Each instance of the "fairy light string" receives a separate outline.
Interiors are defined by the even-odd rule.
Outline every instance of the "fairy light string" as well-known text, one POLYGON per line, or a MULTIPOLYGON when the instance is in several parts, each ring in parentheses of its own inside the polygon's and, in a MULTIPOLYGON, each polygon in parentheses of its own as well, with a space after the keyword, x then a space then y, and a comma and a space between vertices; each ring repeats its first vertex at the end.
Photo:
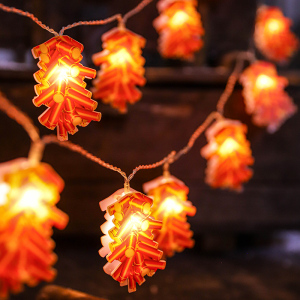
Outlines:
MULTIPOLYGON (((224 91, 221 96, 217 104, 216 110, 209 114, 202 124, 197 128, 191 136, 186 146, 178 151, 172 151, 165 157, 161 160, 155 163, 146 165, 140 165, 135 168, 129 176, 119 168, 107 163, 89 152, 80 146, 68 141, 61 142, 53 135, 49 135, 45 136, 41 139, 37 130, 33 124, 32 120, 10 103, 5 97, 1 95, 0 100, 0 109, 4 111, 7 115, 19 123, 27 132, 33 142, 29 156, 33 161, 37 161, 41 159, 42 153, 45 145, 52 143, 57 144, 70 150, 78 153, 106 168, 119 173, 125 179, 125 187, 129 189, 129 183, 138 171, 144 169, 152 169, 163 165, 164 172, 168 172, 170 165, 189 152, 194 145, 196 141, 212 122, 223 117, 224 107, 232 94, 237 81, 243 69, 245 59, 251 62, 255 61, 255 57, 254 53, 250 51, 245 52, 239 52, 237 56, 235 68, 229 77, 224 91)), ((61 29, 59 33, 44 24, 32 14, 13 7, 6 6, 0 3, 0 8, 4 11, 14 13, 28 17, 41 27, 56 36, 63 35, 66 30, 83 25, 102 25, 110 23, 114 21, 118 21, 120 26, 125 26, 127 20, 142 10, 154 0, 143 0, 138 5, 123 16, 119 13, 103 20, 87 21, 80 21, 66 26, 61 29)))
POLYGON ((56 32, 56 31, 44 24, 36 17, 33 14, 14 7, 10 7, 6 6, 1 3, 0 4, 0 9, 4 11, 21 15, 29 18, 42 28, 55 35, 56 36, 60 35, 56 32))
POLYGON ((14 7, 5 6, 4 4, 0 3, 0 9, 4 11, 21 15, 29 18, 42 28, 46 30, 56 36, 62 36, 66 30, 79 26, 88 25, 104 25, 118 20, 119 26, 124 26, 128 19, 138 13, 142 10, 149 4, 154 0, 143 0, 134 8, 128 12, 123 16, 123 18, 121 14, 116 14, 112 16, 102 20, 85 21, 81 21, 73 23, 63 27, 58 34, 55 30, 44 24, 36 17, 33 14, 14 7))
POLYGON ((27 133, 30 138, 32 142, 36 142, 40 140, 39 132, 37 128, 29 117, 18 108, 14 105, 0 92, 0 109, 8 116, 12 119, 16 121, 18 124, 22 126, 27 133))
POLYGON ((33 121, 11 103, 0 93, 0 109, 4 111, 7 115, 21 125, 26 131, 30 137, 33 143, 29 155, 29 159, 36 162, 40 161, 43 151, 45 145, 53 143, 78 153, 103 167, 119 173, 124 179, 124 183, 125 189, 129 189, 129 184, 135 175, 140 170, 152 169, 163 166, 164 174, 168 174, 169 170, 169 166, 191 150, 196 141, 209 126, 213 122, 217 119, 223 118, 224 107, 233 92, 236 83, 239 76, 242 71, 245 60, 253 60, 253 55, 249 52, 240 52, 237 57, 236 65, 232 73, 229 77, 225 89, 220 98, 217 104, 217 110, 210 113, 204 121, 193 133, 188 141, 187 145, 177 152, 173 150, 165 157, 159 161, 152 164, 144 165, 140 165, 133 169, 132 173, 128 176, 121 168, 112 165, 104 161, 100 158, 90 153, 82 147, 69 141, 60 141, 53 135, 47 135, 41 138, 40 137, 37 128, 33 125, 33 121))
POLYGON ((66 141, 62 142, 57 139, 55 135, 47 135, 42 138, 42 141, 45 145, 48 144, 54 143, 60 145, 58 146, 64 147, 74 152, 76 152, 96 163, 106 168, 119 173, 125 180, 126 181, 127 180, 127 176, 125 172, 124 172, 119 168, 107 163, 98 157, 90 153, 79 145, 73 143, 69 141, 66 141))

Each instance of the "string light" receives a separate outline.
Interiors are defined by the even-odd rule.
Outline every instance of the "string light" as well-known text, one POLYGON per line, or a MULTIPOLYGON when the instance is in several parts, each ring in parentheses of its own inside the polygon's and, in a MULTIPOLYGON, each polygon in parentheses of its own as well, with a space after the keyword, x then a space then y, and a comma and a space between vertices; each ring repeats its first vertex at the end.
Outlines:
POLYGON ((280 62, 285 61, 291 57, 299 47, 299 42, 295 35, 290 31, 290 27, 292 23, 290 19, 285 17, 279 8, 271 6, 271 7, 263 5, 258 9, 255 27, 254 39, 257 47, 267 58, 280 62))
POLYGON ((206 136, 208 141, 207 145, 201 149, 201 155, 208 160, 206 172, 206 183, 215 188, 225 188, 240 191, 242 190, 242 183, 247 182, 252 176, 252 171, 247 167, 254 163, 254 160, 251 154, 250 144, 247 140, 245 135, 247 131, 247 127, 240 122, 228 119, 220 119, 213 124, 206 132, 206 136))
POLYGON ((159 17, 154 20, 153 24, 159 34, 158 49, 162 56, 166 58, 170 58, 190 60, 194 58, 194 53, 199 50, 200 50, 203 45, 201 38, 204 34, 204 30, 202 26, 200 14, 196 11, 197 1, 193 0, 160 0, 157 5, 160 15, 159 17))
MULTIPOLYGON (((145 0, 123 17, 118 14, 104 20, 77 22, 62 28, 59 34, 45 25, 30 13, 0 5, 0 9, 20 14, 30 18, 40 26, 56 36, 33 50, 34 57, 40 57, 40 70, 34 74, 39 84, 35 88, 38 96, 34 100, 35 104, 44 104, 50 107, 39 119, 52 129, 62 121, 64 126, 58 129, 58 139, 51 135, 40 138, 31 120, 21 113, 0 95, 0 108, 23 126, 38 149, 49 143, 54 143, 79 153, 104 167, 119 173, 125 179, 125 188, 118 191, 108 198, 100 202, 101 210, 107 210, 105 216, 106 222, 100 227, 105 235, 101 239, 103 247, 98 251, 101 256, 106 256, 108 261, 103 270, 123 285, 128 285, 129 292, 136 291, 136 283, 143 284, 145 275, 151 276, 159 269, 164 269, 166 262, 161 260, 162 251, 158 250, 159 244, 153 240, 157 237, 167 256, 171 256, 174 252, 193 246, 192 233, 186 220, 186 215, 194 215, 196 210, 187 199, 188 188, 176 178, 169 176, 169 181, 163 181, 167 178, 153 180, 157 185, 149 194, 153 193, 155 203, 152 209, 152 199, 136 191, 129 188, 129 183, 138 170, 155 168, 164 165, 165 170, 193 147, 195 142, 212 122, 216 121, 206 132, 209 143, 202 150, 202 155, 208 159, 208 163, 206 181, 212 186, 240 190, 243 183, 250 179, 252 172, 249 167, 253 162, 250 145, 245 136, 247 127, 239 122, 223 118, 224 106, 232 93, 238 77, 243 67, 244 60, 254 61, 254 54, 238 53, 236 66, 228 81, 226 87, 217 104, 217 110, 211 113, 190 137, 187 145, 177 152, 173 151, 157 163, 137 166, 128 177, 120 168, 111 165, 88 152, 80 146, 69 142, 61 142, 67 139, 67 132, 74 134, 77 129, 67 127, 71 124, 85 126, 91 121, 85 117, 92 112, 96 120, 100 119, 100 113, 94 112, 95 106, 87 108, 80 101, 85 100, 85 104, 92 101, 83 81, 85 77, 95 77, 95 71, 79 64, 83 48, 81 44, 67 36, 63 36, 64 31, 80 25, 96 25, 105 24, 118 20, 119 27, 107 33, 106 37, 126 33, 136 37, 129 41, 130 47, 118 49, 111 46, 111 57, 104 51, 97 55, 103 60, 101 68, 103 73, 107 72, 106 64, 121 65, 126 74, 138 65, 131 75, 137 73, 139 80, 129 86, 130 96, 121 104, 111 103, 124 113, 127 104, 139 91, 135 90, 135 85, 144 85, 144 61, 141 57, 141 50, 146 40, 125 29, 125 23, 129 18, 144 8, 152 0, 145 0), (72 97, 76 108, 68 109, 67 99, 72 97), (76 104, 80 102, 86 111, 79 113, 76 104), (64 113, 70 124, 65 125, 63 117, 64 113), (166 243, 165 236, 171 238, 166 243), (46 116, 49 109, 53 111, 46 116), (155 220, 153 216, 163 221, 155 220)), ((28 271, 18 273, 19 278, 15 276, 14 271, 4 272, 3 280, 0 284, 1 295, 6 295, 9 289, 17 292, 23 283, 34 285, 41 280, 51 280, 54 274, 51 267, 55 259, 52 253, 53 243, 50 239, 52 226, 64 228, 68 217, 54 207, 57 200, 50 201, 59 193, 54 192, 46 178, 40 178, 25 172, 27 180, 39 182, 37 188, 33 183, 19 189, 23 192, 12 192, 11 185, 24 181, 8 176, 5 182, 0 183, 0 214, 17 216, 22 221, 14 231, 16 235, 11 235, 7 238, 8 244, 3 246, 8 252, 2 251, 9 259, 17 250, 23 260, 24 253, 17 249, 17 237, 20 232, 24 233, 24 247, 34 259, 41 260, 43 269, 32 268, 28 271), (33 242, 40 242, 39 247, 49 256, 38 256, 30 244, 30 238, 37 239, 33 242), (33 230, 37 230, 39 235, 31 234, 33 230), (30 217, 31 223, 24 223, 30 217), (42 189, 43 181, 48 182, 42 189)), ((158 5, 162 15, 154 22, 160 34, 160 51, 167 57, 191 59, 193 55, 202 45, 201 37, 204 33, 199 16, 195 9, 196 1, 190 0, 161 0, 158 5), (179 32, 183 35, 170 35, 179 32)), ((270 89, 279 84, 265 74, 260 74, 255 83, 258 89, 270 89)), ((38 161, 42 153, 33 149, 28 160, 31 169, 40 168, 47 168, 38 161)), ((267 26, 271 33, 282 31, 281 25, 273 21, 267 26)), ((117 37, 114 44, 124 46, 117 37)), ((6 264, 0 265, 0 276, 6 264)), ((20 175, 21 171, 17 168, 13 170, 20 175)), ((115 78, 110 75, 109 80, 115 78)), ((53 175, 49 181, 54 180, 53 175)))
POLYGON ((144 70, 145 59, 141 56, 142 52, 140 48, 144 48, 146 42, 144 38, 130 31, 122 26, 111 30, 102 36, 103 46, 103 51, 94 54, 92 58, 95 65, 101 65, 101 69, 98 73, 98 78, 93 81, 94 86, 93 90, 93 94, 96 99, 102 99, 104 103, 109 103, 113 107, 117 109, 122 113, 128 112, 127 111, 126 103, 133 104, 141 98, 141 93, 136 87, 137 85, 142 86, 147 82, 144 77, 145 69, 144 70))
POLYGON ((91 99, 92 93, 85 89, 86 85, 83 78, 94 78, 96 75, 96 70, 85 67, 79 63, 82 59, 83 45, 68 36, 54 37, 42 44, 33 48, 32 51, 33 56, 40 59, 38 65, 41 69, 34 74, 35 79, 39 84, 35 86, 35 91, 37 95, 33 100, 34 105, 39 106, 44 105, 49 108, 38 118, 41 124, 52 130, 57 127, 57 136, 59 140, 63 141, 68 139, 68 133, 74 134, 78 131, 77 126, 86 126, 92 121, 100 121, 101 113, 94 111, 98 105, 97 102, 91 99))
POLYGON ((102 232, 106 235, 100 238, 103 246, 98 253, 103 257, 105 256, 108 262, 104 267, 104 271, 120 283, 121 286, 128 285, 128 291, 132 292, 136 291, 136 282, 140 285, 145 282, 145 275, 152 277, 158 269, 164 269, 167 263, 161 259, 163 252, 157 249, 159 244, 154 241, 153 230, 160 230, 162 226, 162 222, 156 220, 150 216, 151 208, 153 203, 152 199, 138 192, 128 188, 119 190, 106 199, 100 202, 100 208, 107 211, 105 217, 107 220, 101 227, 102 232))
POLYGON ((240 80, 244 87, 243 92, 247 113, 252 114, 254 123, 259 126, 267 126, 267 130, 271 133, 275 132, 281 125, 284 121, 296 113, 297 109, 292 100, 284 90, 288 83, 287 79, 284 77, 278 76, 276 68, 273 64, 263 61, 258 61, 255 63, 250 65, 241 75, 240 80))
POLYGON ((67 224, 68 220, 68 216, 58 209, 55 206, 59 199, 59 195, 63 188, 64 184, 62 180, 49 165, 42 163, 32 165, 28 159, 18 159, 0 165, 0 177, 1 181, 0 198, 1 199, 0 208, 0 299, 4 298, 8 296, 10 292, 17 293, 21 291, 24 284, 31 286, 35 286, 41 281, 52 281, 56 273, 52 266, 56 260, 56 255, 52 252, 55 244, 51 239, 53 225, 62 230, 67 224))
POLYGON ((158 243, 160 248, 166 256, 173 256, 175 252, 180 252, 187 248, 191 248, 195 245, 192 239, 193 232, 189 229, 190 227, 186 217, 187 215, 194 216, 196 212, 196 208, 192 205, 190 201, 187 201, 187 195, 189 190, 185 184, 173 176, 169 175, 161 176, 144 184, 143 188, 149 197, 152 197, 154 202, 151 215, 156 219, 163 222, 162 230, 154 230, 154 238, 158 243))

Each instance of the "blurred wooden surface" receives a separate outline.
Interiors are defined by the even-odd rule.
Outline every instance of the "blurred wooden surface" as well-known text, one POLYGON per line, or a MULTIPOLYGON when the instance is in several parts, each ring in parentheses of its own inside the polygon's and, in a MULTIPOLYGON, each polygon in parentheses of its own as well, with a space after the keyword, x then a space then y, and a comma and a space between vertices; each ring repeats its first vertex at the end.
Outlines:
POLYGON ((81 292, 66 288, 54 285, 48 285, 41 289, 36 298, 36 300, 105 300, 105 299, 92 296, 81 292))
MULTIPOLYGON (((100 246, 99 238, 91 239, 76 239, 72 241, 65 239, 57 239, 57 246, 55 250, 59 258, 55 268, 59 271, 54 283, 55 284, 67 287, 110 300, 135 300, 139 299, 148 300, 273 300, 300 300, 300 254, 291 250, 286 250, 280 246, 271 248, 249 249, 243 251, 227 253, 220 255, 204 255, 197 244, 193 250, 188 249, 167 260, 166 270, 160 270, 152 277, 146 277, 146 282, 137 288, 137 292, 129 294, 126 286, 122 287, 101 269, 107 261, 99 256, 97 250, 100 246)), ((35 288, 26 288, 22 294, 12 296, 9 300, 33 300, 44 283, 35 288)))

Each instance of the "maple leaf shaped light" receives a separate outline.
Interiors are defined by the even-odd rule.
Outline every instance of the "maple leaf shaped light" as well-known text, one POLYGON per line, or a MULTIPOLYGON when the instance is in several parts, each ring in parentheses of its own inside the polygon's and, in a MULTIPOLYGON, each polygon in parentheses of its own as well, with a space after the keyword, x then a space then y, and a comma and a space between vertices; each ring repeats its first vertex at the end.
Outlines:
POLYGON ((166 262, 161 259, 163 252, 158 249, 158 243, 154 241, 153 230, 159 230, 162 226, 162 222, 156 220, 150 216, 153 201, 148 197, 132 189, 128 192, 124 192, 124 188, 116 192, 105 200, 100 201, 100 208, 107 211, 105 217, 107 221, 100 228, 105 235, 101 238, 103 248, 100 249, 99 254, 107 259, 108 263, 104 267, 104 271, 120 283, 121 286, 128 285, 128 291, 132 292, 136 291, 136 282, 140 285, 145 282, 145 275, 153 276, 157 270, 165 268, 166 262))
POLYGON ((145 85, 146 81, 144 77, 145 70, 144 68, 145 60, 142 56, 142 49, 145 45, 145 39, 138 35, 123 27, 119 27, 111 30, 102 36, 103 46, 103 51, 95 54, 92 57, 94 64, 101 67, 97 77, 93 82, 94 88, 92 89, 93 95, 96 99, 102 99, 103 102, 109 104, 123 113, 127 113, 127 103, 133 104, 141 99, 141 93, 136 86, 141 86, 145 85))
POLYGON ((225 188, 240 191, 242 190, 242 184, 248 181, 252 176, 252 170, 248 167, 253 164, 254 160, 251 153, 250 144, 247 140, 245 135, 247 131, 247 126, 238 121, 227 119, 223 119, 215 122, 206 132, 208 144, 201 149, 201 155, 208 160, 206 171, 206 183, 215 188, 225 188))
POLYGON ((181 252, 186 248, 192 248, 194 245, 194 240, 192 239, 193 233, 190 229, 190 225, 187 221, 187 216, 194 216, 196 212, 196 209, 189 200, 187 202, 187 195, 189 191, 188 187, 184 183, 173 176, 170 175, 166 176, 161 176, 147 183, 145 183, 143 187, 148 196, 153 198, 153 206, 151 215, 156 219, 163 222, 162 230, 154 230, 154 239, 159 243, 159 248, 163 251, 165 255, 171 257, 177 252, 181 252))
POLYGON ((296 113, 297 109, 292 100, 284 90, 288 84, 288 80, 284 77, 278 76, 275 65, 268 62, 258 61, 248 67, 242 74, 240 80, 244 88, 243 91, 247 113, 252 114, 254 123, 259 126, 267 126, 267 130, 271 133, 275 132, 282 124, 287 119, 296 113))
POLYGON ((193 0, 160 0, 157 5, 160 15, 159 17, 154 20, 153 24, 159 35, 158 48, 161 55, 166 58, 190 60, 194 58, 194 53, 202 48, 203 44, 201 37, 204 33, 204 30, 202 26, 200 14, 196 11, 197 1, 193 0))
POLYGON ((100 121, 102 113, 94 111, 99 103, 91 99, 92 93, 85 89, 86 85, 84 78, 95 78, 96 74, 96 70, 89 68, 83 66, 80 62, 82 58, 83 45, 66 35, 52 38, 46 42, 32 49, 33 56, 40 59, 38 65, 41 69, 34 74, 35 79, 39 84, 35 85, 35 91, 37 95, 33 100, 34 106, 46 105, 48 108, 39 118, 40 123, 52 130, 57 128, 57 136, 59 140, 63 141, 68 139, 68 133, 75 134, 78 130, 77 126, 86 126, 92 121, 100 121))
POLYGON ((67 224, 68 220, 68 216, 58 209, 55 205, 58 201, 64 185, 62 180, 49 165, 42 163, 32 166, 27 159, 19 159, 5 163, 0 165, 0 176, 1 180, 0 189, 0 221, 0 299, 4 298, 8 296, 10 292, 16 293, 22 291, 24 283, 30 286, 35 286, 41 281, 52 281, 56 273, 52 266, 56 260, 56 255, 52 252, 55 244, 51 238, 53 225, 62 230, 67 224))
POLYGON ((266 57, 272 60, 279 62, 285 61, 290 58, 299 47, 299 41, 295 35, 291 32, 290 27, 292 23, 289 18, 284 17, 281 10, 277 7, 262 6, 258 9, 255 27, 254 39, 257 47, 266 57))

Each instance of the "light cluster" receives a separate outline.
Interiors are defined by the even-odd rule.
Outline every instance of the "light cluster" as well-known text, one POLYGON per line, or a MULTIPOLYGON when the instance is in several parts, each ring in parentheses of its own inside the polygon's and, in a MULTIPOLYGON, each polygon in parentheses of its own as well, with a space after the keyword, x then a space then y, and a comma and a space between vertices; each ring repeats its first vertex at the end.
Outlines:
POLYGON ((247 126, 238 121, 227 119, 222 119, 215 122, 206 132, 208 144, 201 149, 201 155, 208 160, 206 171, 206 183, 215 188, 225 188, 239 191, 242 190, 242 183, 247 182, 252 176, 252 170, 248 167, 253 164, 254 160, 251 153, 250 144, 247 140, 245 135, 247 131, 247 126))
POLYGON ((202 26, 200 14, 196 11, 197 1, 195 0, 160 0, 157 5, 160 15, 159 17, 154 20, 153 25, 159 34, 158 49, 161 55, 166 58, 182 59, 189 60, 194 59, 194 53, 203 47, 203 42, 201 38, 204 34, 204 30, 202 26))
POLYGON ((264 61, 257 61, 244 70, 240 78, 240 80, 244 87, 243 92, 247 113, 252 114, 254 123, 259 126, 267 126, 267 130, 271 133, 275 132, 288 117, 292 116, 297 111, 297 107, 294 105, 292 100, 284 90, 288 84, 288 80, 284 77, 278 76, 275 65, 264 61))
POLYGON ((254 38, 257 48, 268 58, 280 62, 285 61, 290 58, 299 47, 299 41, 295 35, 291 32, 290 27, 292 23, 289 18, 284 17, 281 10, 277 7, 262 6, 258 9, 255 27, 254 38))
POLYGON ((117 109, 122 113, 127 112, 127 103, 133 104, 141 98, 141 93, 136 86, 143 86, 146 82, 144 75, 145 71, 144 67, 145 61, 141 54, 146 42, 144 38, 123 27, 119 27, 111 30, 102 36, 103 46, 103 51, 95 54, 92 57, 94 64, 101 67, 97 77, 93 82, 94 88, 92 89, 93 95, 96 99, 101 99, 105 103, 111 104, 111 106, 117 109))
POLYGON ((125 193, 123 189, 118 191, 106 199, 100 202, 101 209, 107 211, 105 217, 107 221, 100 227, 105 235, 101 239, 103 247, 99 252, 100 256, 105 256, 108 262, 104 267, 104 271, 120 283, 121 286, 128 285, 128 291, 132 292, 136 291, 136 282, 140 285, 145 282, 145 275, 153 276, 157 270, 165 268, 166 262, 161 260, 163 252, 158 249, 158 243, 154 241, 153 230, 160 230, 162 226, 162 222, 156 220, 150 216, 153 200, 141 193, 133 190, 125 193))
POLYGON ((96 70, 89 68, 83 66, 80 62, 82 58, 83 45, 68 36, 60 36, 54 37, 42 44, 33 48, 32 51, 34 58, 39 58, 38 66, 41 69, 34 74, 34 78, 39 84, 35 85, 35 91, 37 95, 33 100, 34 105, 39 106, 44 105, 49 108, 39 117, 40 123, 52 130, 57 127, 57 138, 62 141, 68 139, 68 133, 75 134, 78 130, 77 126, 86 126, 92 121, 100 121, 102 113, 94 111, 99 103, 91 99, 92 93, 85 89, 86 85, 84 78, 95 78, 96 74, 96 70))
POLYGON ((156 219, 162 221, 163 225, 161 230, 155 230, 154 232, 155 240, 159 243, 159 248, 163 251, 165 256, 173 256, 176 252, 180 252, 187 248, 192 248, 194 245, 194 240, 192 239, 193 233, 190 229, 190 225, 187 221, 187 216, 194 216, 196 212, 196 207, 194 207, 190 201, 187 201, 187 195, 189 191, 188 187, 182 182, 173 176, 169 175, 159 177, 149 182, 144 184, 144 190, 149 197, 153 198, 153 206, 151 215, 156 219))
POLYGON ((0 293, 0 299, 7 297, 10 292, 16 293, 22 291, 24 283, 30 286, 35 286, 41 281, 52 281, 56 273, 52 266, 57 259, 53 251, 55 244, 51 238, 53 226, 60 229, 64 229, 68 221, 68 216, 61 211, 55 206, 59 199, 64 183, 61 179, 49 165, 42 163, 32 166, 27 159, 18 159, 0 165, 0 176, 1 180, 0 187, 0 293))

